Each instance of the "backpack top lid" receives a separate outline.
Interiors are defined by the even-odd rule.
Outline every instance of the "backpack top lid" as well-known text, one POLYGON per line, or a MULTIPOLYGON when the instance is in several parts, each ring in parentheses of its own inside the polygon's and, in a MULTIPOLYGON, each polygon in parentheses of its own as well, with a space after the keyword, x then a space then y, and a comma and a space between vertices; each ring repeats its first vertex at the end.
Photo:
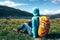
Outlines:
POLYGON ((41 16, 40 19, 40 21, 44 22, 48 22, 49 20, 49 18, 45 16, 41 16))
POLYGON ((39 8, 35 7, 34 9, 33 7, 33 15, 35 16, 39 16, 39 8))

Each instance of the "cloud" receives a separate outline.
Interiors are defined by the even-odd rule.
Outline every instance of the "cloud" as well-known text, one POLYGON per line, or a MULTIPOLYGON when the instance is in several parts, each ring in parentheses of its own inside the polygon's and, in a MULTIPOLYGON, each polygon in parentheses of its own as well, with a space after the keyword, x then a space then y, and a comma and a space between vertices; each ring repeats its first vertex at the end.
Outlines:
POLYGON ((52 11, 51 11, 47 9, 45 10, 44 10, 40 13, 44 15, 48 15, 54 12, 52 11))
POLYGON ((22 4, 13 2, 9 0, 5 0, 5 1, 0 2, 0 5, 6 5, 4 6, 14 7, 18 6, 29 5, 27 4, 22 4))
POLYGON ((42 1, 50 2, 54 4, 56 4, 60 3, 60 0, 44 0, 42 1))
POLYGON ((57 0, 52 0, 51 2, 55 4, 57 4, 57 0))
POLYGON ((60 10, 56 10, 54 11, 46 9, 46 10, 41 11, 41 14, 44 15, 49 15, 56 14, 60 13, 60 10))
POLYGON ((52 3, 56 4, 60 3, 60 0, 51 0, 52 3))
POLYGON ((60 10, 56 10, 55 13, 60 13, 60 10))

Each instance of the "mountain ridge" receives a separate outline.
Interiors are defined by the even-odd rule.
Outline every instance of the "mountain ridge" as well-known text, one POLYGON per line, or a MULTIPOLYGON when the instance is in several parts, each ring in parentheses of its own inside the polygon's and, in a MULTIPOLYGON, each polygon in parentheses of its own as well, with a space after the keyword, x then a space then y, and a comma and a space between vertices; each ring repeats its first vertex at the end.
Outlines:
POLYGON ((0 17, 10 17, 8 16, 15 18, 21 18, 25 17, 29 18, 33 16, 32 13, 31 13, 24 11, 17 9, 5 6, 1 6, 0 4, 0 17))

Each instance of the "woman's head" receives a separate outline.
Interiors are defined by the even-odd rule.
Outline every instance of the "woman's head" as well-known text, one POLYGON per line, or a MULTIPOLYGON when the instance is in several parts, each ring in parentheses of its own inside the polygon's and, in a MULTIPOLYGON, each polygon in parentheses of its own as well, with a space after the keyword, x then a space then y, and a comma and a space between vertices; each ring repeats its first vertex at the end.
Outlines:
POLYGON ((39 16, 39 8, 34 8, 33 11, 33 15, 35 16, 39 16))

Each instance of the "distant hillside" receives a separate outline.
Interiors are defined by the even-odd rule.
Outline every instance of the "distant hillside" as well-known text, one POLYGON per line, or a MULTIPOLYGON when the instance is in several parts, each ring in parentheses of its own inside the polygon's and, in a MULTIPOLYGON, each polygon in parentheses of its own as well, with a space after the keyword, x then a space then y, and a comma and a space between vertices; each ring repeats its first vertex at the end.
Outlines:
POLYGON ((50 15, 45 15, 53 19, 54 18, 60 18, 60 13, 56 13, 58 14, 50 15))
POLYGON ((31 13, 24 11, 18 9, 10 8, 12 7, 2 6, 0 4, 0 18, 5 18, 9 17, 14 18, 31 18, 33 15, 31 13))

